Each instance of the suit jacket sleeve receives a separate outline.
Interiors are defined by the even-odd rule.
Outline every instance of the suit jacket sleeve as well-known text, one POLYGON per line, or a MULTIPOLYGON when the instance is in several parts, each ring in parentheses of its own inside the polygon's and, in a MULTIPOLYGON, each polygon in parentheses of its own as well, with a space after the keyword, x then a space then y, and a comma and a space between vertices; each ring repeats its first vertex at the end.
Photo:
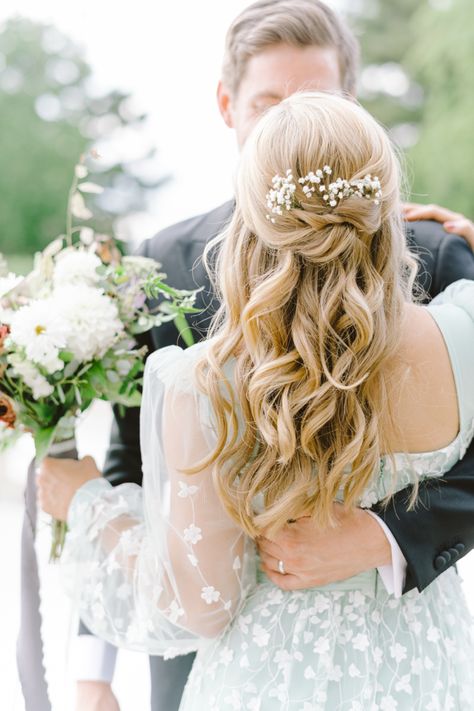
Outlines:
MULTIPOLYGON (((372 510, 379 515, 391 530, 407 561, 407 572, 404 593, 415 587, 421 591, 452 565, 474 548, 474 445, 472 443, 465 456, 441 479, 429 479, 420 484, 417 504, 415 509, 407 511, 411 488, 396 493, 387 508, 377 505, 372 510)), ((432 298, 456 280, 466 278, 474 280, 474 254, 465 241, 460 237, 446 233, 437 222, 419 222, 412 225, 408 237, 420 257, 422 284, 432 298)))
POLYGON ((407 508, 411 489, 406 489, 395 494, 386 508, 377 504, 372 510, 383 519, 394 535, 407 561, 407 572, 404 593, 415 587, 421 591, 452 565, 474 548, 474 443, 472 443, 465 455, 443 478, 428 479, 420 484, 416 507, 408 512, 407 508))
MULTIPOLYGON (((114 485, 131 482, 141 485, 142 481, 142 466, 139 439, 139 407, 126 408, 122 411, 117 407, 113 407, 114 414, 109 445, 103 470, 103 476, 114 485)), ((136 338, 139 347, 147 345, 148 351, 152 350, 152 341, 149 333, 143 333, 136 338)), ((140 247, 137 253, 143 256, 148 256, 146 241, 140 247)))

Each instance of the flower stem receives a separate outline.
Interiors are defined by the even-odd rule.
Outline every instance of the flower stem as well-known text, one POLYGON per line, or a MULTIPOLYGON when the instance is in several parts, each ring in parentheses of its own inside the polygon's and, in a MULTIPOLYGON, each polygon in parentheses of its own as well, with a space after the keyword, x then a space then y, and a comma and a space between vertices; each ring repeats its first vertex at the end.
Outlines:
POLYGON ((49 560, 51 562, 56 562, 60 559, 64 546, 67 530, 67 523, 65 522, 54 519, 52 523, 52 537, 49 560))
POLYGON ((78 182, 78 178, 74 172, 74 177, 69 191, 67 204, 66 223, 66 241, 68 246, 72 246, 73 223, 72 206, 72 200, 75 193, 77 189, 78 182))

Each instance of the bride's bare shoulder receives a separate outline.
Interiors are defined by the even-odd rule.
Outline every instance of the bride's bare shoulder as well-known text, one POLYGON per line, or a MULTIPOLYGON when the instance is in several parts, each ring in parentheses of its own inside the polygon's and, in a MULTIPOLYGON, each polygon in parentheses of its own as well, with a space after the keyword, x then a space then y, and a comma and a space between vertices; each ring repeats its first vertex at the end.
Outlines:
POLYGON ((391 400, 394 406, 393 411, 400 428, 404 435, 403 442, 396 442, 396 447, 403 445, 407 451, 423 451, 434 450, 444 446, 452 440, 457 433, 459 425, 456 387, 450 357, 442 333, 428 308, 408 303, 405 309, 399 348, 387 371, 391 400))
POLYGON ((436 322, 428 309, 424 306, 409 303, 405 305, 404 312, 404 316, 401 327, 400 351, 403 355, 413 357, 416 364, 425 353, 431 357, 435 357, 439 349, 441 355, 446 355, 446 348, 443 336, 436 322))

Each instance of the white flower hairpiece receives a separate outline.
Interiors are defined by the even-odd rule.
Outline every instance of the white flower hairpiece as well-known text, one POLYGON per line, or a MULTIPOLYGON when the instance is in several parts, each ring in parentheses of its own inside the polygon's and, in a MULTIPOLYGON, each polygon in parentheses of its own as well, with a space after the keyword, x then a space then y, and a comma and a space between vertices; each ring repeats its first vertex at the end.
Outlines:
MULTIPOLYGON (((275 175, 272 179, 272 187, 266 196, 267 206, 273 214, 283 215, 282 205, 289 211, 295 204, 294 194, 296 190, 296 186, 291 169, 288 169, 285 176, 275 175)), ((267 214, 267 219, 275 220, 267 214)))
MULTIPOLYGON (((321 169, 310 171, 307 175, 298 179, 298 183, 303 186, 302 191, 307 199, 313 198, 314 193, 318 193, 324 202, 330 207, 336 207, 341 200, 353 196, 373 200, 374 204, 378 205, 382 196, 381 185, 378 177, 367 174, 364 178, 348 181, 339 177, 330 183, 330 178, 333 172, 330 166, 326 165, 321 169)), ((297 187, 290 169, 287 169, 285 176, 275 175, 272 180, 272 187, 266 196, 266 204, 271 213, 266 216, 273 224, 276 220, 272 215, 283 215, 283 206, 288 211, 297 207, 302 207, 295 195, 297 187)))

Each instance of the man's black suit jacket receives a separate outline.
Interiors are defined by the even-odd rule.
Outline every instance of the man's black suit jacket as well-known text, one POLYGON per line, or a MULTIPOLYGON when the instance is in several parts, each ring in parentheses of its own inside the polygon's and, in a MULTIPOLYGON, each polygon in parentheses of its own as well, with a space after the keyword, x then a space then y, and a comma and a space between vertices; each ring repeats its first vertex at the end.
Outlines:
MULTIPOLYGON (((474 444, 471 445, 463 459, 441 479, 434 479, 421 484, 416 509, 407 511, 410 489, 397 492, 386 509, 378 505, 373 509, 385 522, 391 530, 406 558, 408 565, 404 593, 416 586, 421 591, 441 573, 474 548, 474 444)), ((217 305, 201 257, 206 243, 223 229, 230 219, 235 204, 231 201, 210 212, 169 227, 141 245, 138 253, 159 260, 168 277, 168 283, 178 288, 189 289, 204 287, 198 298, 197 307, 204 310, 189 321, 196 341, 204 338, 211 318, 217 305)), ((440 224, 425 221, 407 224, 407 237, 414 251, 418 253, 421 262, 419 281, 429 297, 433 297, 454 281, 461 278, 474 279, 474 256, 470 248, 461 237, 447 234, 440 224)), ((139 409, 127 409, 124 418, 116 412, 104 474, 113 485, 131 481, 141 484, 142 478, 139 439, 139 409)), ((144 335, 141 342, 146 344, 150 351, 169 345, 184 345, 173 323, 168 323, 144 335)))

